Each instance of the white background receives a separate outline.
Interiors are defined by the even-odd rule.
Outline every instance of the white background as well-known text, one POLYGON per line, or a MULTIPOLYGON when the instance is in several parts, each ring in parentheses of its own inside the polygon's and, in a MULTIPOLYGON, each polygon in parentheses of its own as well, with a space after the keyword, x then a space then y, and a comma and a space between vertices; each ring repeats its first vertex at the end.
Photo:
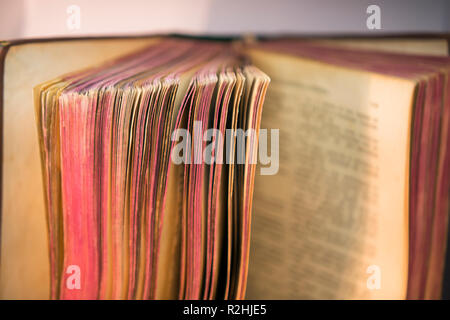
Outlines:
POLYGON ((32 0, 0 0, 0 40, 36 37, 94 35, 139 34, 169 32, 200 34, 232 35, 246 33, 269 34, 292 33, 301 34, 372 33, 381 32, 385 33, 414 32, 450 32, 450 0, 442 0, 296 0, 277 1, 273 0, 194 0, 189 1, 161 0, 32 0), (371 4, 378 4, 381 9, 381 30, 377 31, 368 30, 366 26, 367 13, 366 8, 371 4), (72 31, 67 28, 66 23, 68 15, 66 10, 72 3, 81 7, 81 29, 72 31))

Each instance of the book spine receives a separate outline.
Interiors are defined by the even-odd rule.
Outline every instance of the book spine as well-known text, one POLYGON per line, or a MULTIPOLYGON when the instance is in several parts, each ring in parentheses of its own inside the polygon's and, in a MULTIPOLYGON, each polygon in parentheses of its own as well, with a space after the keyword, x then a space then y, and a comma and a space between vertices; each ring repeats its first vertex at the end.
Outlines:
POLYGON ((0 269, 2 264, 1 259, 2 242, 1 244, 2 236, 2 188, 3 182, 2 184, 3 178, 2 166, 3 160, 3 113, 4 91, 4 67, 6 55, 9 48, 10 48, 11 42, 7 41, 0 41, 0 269))

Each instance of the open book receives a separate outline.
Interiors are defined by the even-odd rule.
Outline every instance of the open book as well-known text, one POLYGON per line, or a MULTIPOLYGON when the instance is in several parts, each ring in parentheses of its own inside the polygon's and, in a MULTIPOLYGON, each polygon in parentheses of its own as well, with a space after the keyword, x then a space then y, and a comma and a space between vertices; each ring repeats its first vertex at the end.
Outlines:
POLYGON ((325 40, 282 38, 249 43, 169 37, 62 39, 2 43, 0 51, 2 129, 0 298, 105 299, 299 299, 435 299, 440 297, 447 239, 450 156, 449 144, 450 96, 448 45, 447 40, 414 38, 325 40))

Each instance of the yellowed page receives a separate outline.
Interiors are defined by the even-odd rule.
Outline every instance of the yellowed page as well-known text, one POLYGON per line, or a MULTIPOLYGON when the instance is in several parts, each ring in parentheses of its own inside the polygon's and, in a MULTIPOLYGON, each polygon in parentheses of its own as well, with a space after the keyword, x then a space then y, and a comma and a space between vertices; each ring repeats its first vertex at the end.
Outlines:
MULTIPOLYGON (((170 161, 169 164, 170 168, 169 176, 167 182, 167 197, 165 203, 165 208, 162 227, 157 272, 157 284, 156 299, 178 299, 180 284, 180 257, 181 253, 182 201, 184 165, 176 165, 170 161)), ((188 89, 191 80, 198 68, 198 66, 181 75, 174 103, 175 112, 173 121, 176 121, 176 116, 188 89)), ((170 150, 167 156, 170 157, 170 150)))
POLYGON ((389 39, 385 38, 379 39, 373 38, 375 39, 347 39, 313 40, 316 42, 326 44, 330 44, 335 46, 353 49, 373 50, 387 52, 406 54, 428 55, 439 56, 448 56, 448 40, 444 39, 417 39, 395 38, 389 39))
POLYGON ((411 108, 415 82, 353 70, 291 56, 253 50, 250 54, 254 63, 272 78, 264 107, 261 128, 279 129, 279 169, 278 174, 262 176, 257 169, 253 206, 253 219, 248 288, 246 298, 302 299, 401 299, 406 297, 408 257, 408 205, 409 139, 411 108), (381 287, 377 288, 376 275, 381 287))
POLYGON ((36 123, 32 93, 35 86, 63 74, 84 68, 141 48, 156 39, 111 39, 107 40, 86 40, 31 43, 11 47, 7 54, 4 69, 3 138, 3 159, 1 247, 0 268, 0 299, 47 299, 49 295, 49 265, 47 232, 43 185, 36 123))

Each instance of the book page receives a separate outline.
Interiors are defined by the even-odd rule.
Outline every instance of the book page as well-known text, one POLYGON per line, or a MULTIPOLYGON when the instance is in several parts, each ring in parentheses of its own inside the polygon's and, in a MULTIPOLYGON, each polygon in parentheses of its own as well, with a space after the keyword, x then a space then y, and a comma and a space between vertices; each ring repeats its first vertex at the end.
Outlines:
POLYGON ((156 39, 122 39, 61 41, 32 43, 10 47, 5 59, 4 74, 3 129, 3 161, 1 237, 0 299, 49 299, 49 263, 47 226, 44 199, 44 192, 39 151, 38 134, 33 103, 33 87, 60 75, 111 59, 144 47, 156 39))
POLYGON ((351 49, 358 49, 365 50, 386 52, 404 54, 422 55, 441 56, 445 57, 449 55, 448 48, 448 40, 444 39, 418 39, 396 38, 382 38, 378 39, 340 39, 318 40, 312 40, 316 43, 351 49))
POLYGON ((408 194, 410 125, 415 83, 411 81, 348 69, 287 55, 251 50, 250 54, 254 64, 266 72, 271 78, 263 113, 261 128, 274 129, 279 129, 279 172, 275 175, 261 175, 258 168, 255 184, 252 233, 247 299, 284 299, 402 299, 406 296, 408 261, 408 194))

